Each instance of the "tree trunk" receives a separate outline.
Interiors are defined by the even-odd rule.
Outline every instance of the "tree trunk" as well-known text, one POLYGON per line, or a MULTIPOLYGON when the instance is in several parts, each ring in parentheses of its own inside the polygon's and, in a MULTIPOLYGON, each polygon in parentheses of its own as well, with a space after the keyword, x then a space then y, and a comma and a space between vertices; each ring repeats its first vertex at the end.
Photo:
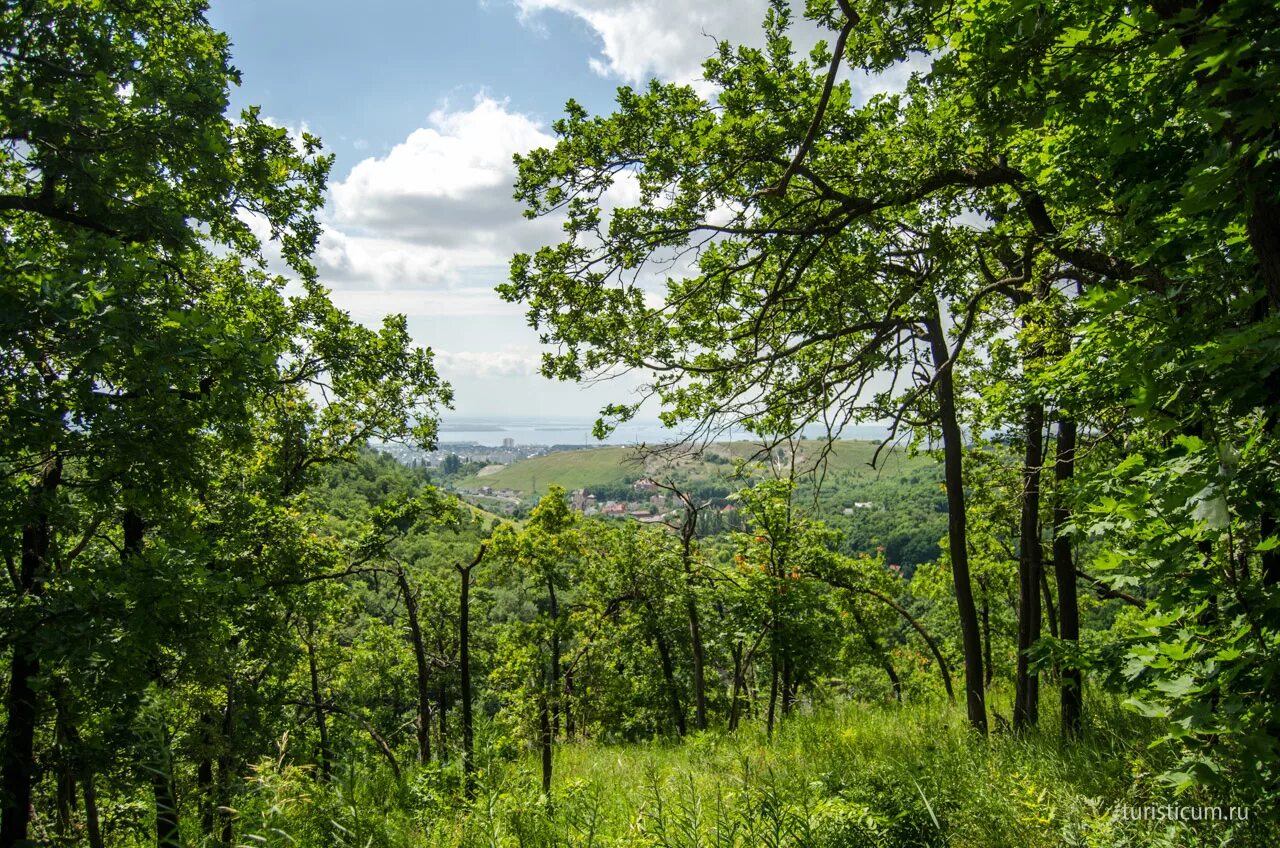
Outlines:
POLYGON ((474 559, 467 565, 454 565, 460 577, 459 600, 459 668, 462 744, 462 761, 465 791, 470 798, 475 792, 474 770, 474 729, 470 651, 470 592, 471 572, 482 560, 486 552, 486 545, 482 542, 474 559))
POLYGON ((56 712, 55 731, 56 757, 57 764, 55 773, 56 795, 55 834, 65 840, 70 834, 73 812, 75 805, 75 777, 73 765, 76 755, 77 745, 73 744, 73 729, 70 724, 63 695, 60 691, 55 697, 55 708, 56 712))
POLYGON ((705 678, 705 651, 700 630, 700 620, 695 600, 691 598, 687 602, 687 613, 689 625, 691 647, 693 684, 695 701, 695 725, 698 730, 706 730, 707 724, 705 678))
POLYGON ((668 697, 675 729, 679 737, 683 738, 687 733, 687 726, 678 686, 675 676, 675 667, 670 645, 661 630, 657 615, 650 601, 646 600, 643 603, 645 614, 645 621, 650 636, 659 655, 660 667, 668 697))
MULTIPOLYGON (((1079 614, 1076 576, 1071 542, 1063 530, 1072 518, 1066 490, 1074 473, 1076 438, 1076 421, 1068 418, 1059 422, 1055 469, 1054 538, 1052 552, 1058 598, 1060 625, 1060 638, 1069 642, 1079 642, 1079 614)), ((1061 671, 1061 715, 1063 736, 1076 737, 1080 733, 1083 715, 1082 676, 1080 669, 1066 664, 1061 671)))
MULTIPOLYGON (((178 801, 174 784, 169 728, 162 720, 159 737, 159 747, 155 761, 149 770, 154 800, 156 845, 160 848, 181 848, 181 836, 178 801)), ((139 556, 143 547, 145 527, 142 517, 134 508, 127 508, 123 516, 122 523, 123 536, 121 554, 122 561, 127 564, 139 556)))
POLYGON ((416 663, 417 719, 418 761, 424 764, 430 762, 431 705, 429 683, 429 667, 418 617, 418 610, 416 600, 404 569, 400 566, 395 573, 404 600, 410 631, 413 650, 416 663))
MULTIPOLYGON (((669 645, 659 629, 658 625, 651 617, 650 624, 651 634, 659 655, 661 670, 668 695, 673 720, 678 736, 682 738, 687 734, 686 720, 680 698, 678 685, 674 673, 674 665, 669 645)), ((652 609, 648 610, 652 617, 652 609)))
POLYGON ((1030 667, 1029 651, 1041 633, 1040 573, 1043 566, 1040 533, 1040 478, 1043 459, 1043 439, 1044 409, 1040 403, 1030 403, 1026 409, 1025 437, 1026 441, 1023 470, 1023 493, 1020 526, 1018 620, 1015 695, 1013 726, 1018 732, 1033 726, 1038 722, 1038 676, 1030 667))
POLYGON ((549 606, 552 622, 550 645, 551 649, 550 684, 548 689, 551 735, 552 741, 559 737, 560 718, 559 695, 561 684, 561 654, 560 627, 558 597, 553 583, 548 580, 548 590, 549 606))
POLYGON ((447 740, 448 728, 447 721, 448 695, 446 682, 442 679, 439 687, 437 700, 438 708, 437 722, 439 734, 437 748, 437 756, 440 762, 444 763, 448 761, 448 745, 447 740))
POLYGON ((321 690, 317 658, 313 643, 308 639, 305 643, 307 651, 313 708, 315 715, 320 741, 320 761, 322 778, 327 782, 332 778, 332 754, 329 737, 326 712, 321 690))
POLYGON ((944 468, 948 505, 948 541, 958 613, 961 629, 965 671, 966 704, 969 722, 978 733, 985 736, 987 732, 982 647, 978 618, 973 598, 968 557, 966 503, 963 486, 963 437, 956 414, 954 384, 950 364, 950 355, 935 302, 933 312, 926 322, 935 366, 939 371, 935 376, 939 423, 943 440, 944 468))
POLYGON ((767 738, 772 739, 775 723, 775 716, 779 684, 779 665, 778 650, 775 644, 771 652, 770 673, 770 692, 767 713, 767 738))
POLYGON ((539 730, 541 761, 542 790, 544 795, 549 796, 551 791, 553 760, 552 755, 553 735, 548 702, 548 696, 545 691, 539 700, 539 730))
POLYGON ((215 798, 216 788, 214 782, 214 765, 211 756, 206 752, 201 757, 198 764, 196 778, 196 785, 199 802, 199 813, 202 833, 211 838, 216 827, 215 816, 215 798))
POLYGON ((990 688, 993 678, 993 667, 990 622, 990 606, 986 584, 980 581, 980 585, 983 591, 980 611, 983 646, 984 667, 985 671, 984 686, 990 688))
POLYGON ((94 777, 91 771, 86 770, 82 777, 83 794, 85 805, 85 816, 87 837, 90 848, 105 848, 101 830, 94 777))
POLYGON ((693 543, 696 536, 698 510, 688 498, 681 495, 686 504, 685 517, 681 530, 681 553, 686 585, 686 611, 689 626, 695 708, 695 725, 698 730, 705 730, 707 726, 705 680, 705 651, 701 633, 699 613, 693 591, 694 572, 693 567, 693 543))
POLYGON ((1059 630, 1056 609, 1051 590, 1047 573, 1042 562, 1040 570, 1040 584, 1043 607, 1045 618, 1049 633, 1055 639, 1059 638, 1059 630))
POLYGON ((728 731, 736 731, 739 721, 741 693, 744 685, 743 674, 743 643, 736 643, 731 651, 733 662, 733 674, 731 690, 730 707, 728 722, 728 731))
MULTIPOLYGON (((0 769, 0 802, 4 805, 0 815, 0 846, 8 848, 28 839, 31 810, 31 796, 35 770, 34 743, 38 717, 38 696, 32 685, 40 670, 33 628, 14 636, 9 679, 6 696, 6 721, 2 765, 0 769)), ((56 456, 47 462, 39 483, 33 486, 30 493, 33 518, 22 530, 21 559, 16 590, 19 596, 41 597, 44 593, 45 567, 52 535, 49 518, 50 502, 61 481, 62 459, 56 456)))
POLYGON ((221 746, 217 759, 217 785, 219 802, 216 817, 221 823, 221 837, 218 843, 226 848, 232 845, 234 830, 234 822, 230 809, 235 768, 235 760, 232 753, 235 727, 236 693, 236 678, 233 670, 228 676, 226 687, 226 704, 223 711, 220 742, 221 746))
POLYGON ((575 722, 576 718, 574 707, 574 678, 572 666, 564 673, 564 678, 562 708, 564 713, 566 738, 571 741, 575 738, 576 728, 575 722))

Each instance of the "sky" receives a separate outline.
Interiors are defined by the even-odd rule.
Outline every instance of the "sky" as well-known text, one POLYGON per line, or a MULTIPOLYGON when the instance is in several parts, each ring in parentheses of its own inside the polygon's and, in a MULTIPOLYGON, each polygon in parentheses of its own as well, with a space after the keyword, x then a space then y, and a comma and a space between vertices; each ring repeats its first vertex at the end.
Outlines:
POLYGON ((510 256, 557 240, 555 222, 525 220, 512 195, 513 155, 554 143, 549 128, 571 97, 593 112, 609 112, 618 85, 643 85, 650 77, 694 83, 717 38, 758 44, 766 0, 436 0, 212 0, 208 18, 231 38, 234 64, 244 75, 232 107, 258 105, 272 122, 318 135, 335 158, 316 263, 337 304, 365 323, 376 324, 387 313, 404 313, 416 341, 435 350, 438 370, 454 384, 456 416, 594 416, 606 403, 626 400, 640 379, 625 378, 590 388, 549 381, 538 375, 540 344, 520 305, 504 303, 492 289, 506 278, 510 256))

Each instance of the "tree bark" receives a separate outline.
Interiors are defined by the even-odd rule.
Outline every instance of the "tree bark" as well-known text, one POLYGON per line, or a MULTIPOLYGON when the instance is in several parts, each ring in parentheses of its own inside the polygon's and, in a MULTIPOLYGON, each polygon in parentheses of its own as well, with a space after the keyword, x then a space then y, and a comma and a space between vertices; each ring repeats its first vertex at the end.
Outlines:
POLYGON ((312 699, 312 703, 320 739, 320 762, 322 778, 327 782, 332 778, 332 756, 324 700, 322 696, 316 653, 313 643, 308 639, 305 643, 307 651, 312 699))
POLYGON ((772 653, 772 660, 770 664, 770 692, 767 713, 767 721, 766 730, 767 738, 772 739, 775 723, 775 716, 779 684, 779 672, 776 648, 772 653))
POLYGON ((965 668, 966 704, 969 722, 975 731, 984 736, 987 732, 981 634, 972 592, 967 545, 966 501, 963 486, 963 436, 956 413, 954 384, 950 364, 950 355, 935 301, 932 313, 926 321, 933 359, 938 372, 935 376, 935 393, 938 404, 938 418, 943 440, 944 468, 948 505, 948 543, 961 632, 965 668))
POLYGON ((1051 590, 1047 573, 1042 562, 1040 573, 1040 584, 1043 608, 1049 633, 1054 639, 1059 638, 1059 629, 1056 609, 1051 590))
POLYGON ((105 848, 100 823, 94 777, 91 771, 86 770, 82 777, 83 794, 85 805, 86 832, 90 848, 105 848))
POLYGON ((733 662, 733 676, 731 688, 730 707, 728 721, 728 729, 731 733, 737 729, 739 718, 741 692, 744 686, 742 657, 743 653, 743 643, 737 643, 731 650, 733 662))
POLYGON ((218 843, 226 848, 232 845, 234 830, 233 816, 230 809, 236 760, 233 756, 237 690, 235 673, 232 671, 228 674, 226 686, 226 702, 223 712, 221 728, 220 750, 217 759, 217 788, 219 801, 215 816, 221 823, 221 837, 218 843))
POLYGON ((448 730, 447 718, 448 700, 447 682, 442 678, 438 691, 437 704, 437 723, 439 735, 437 745, 437 756, 440 762, 444 763, 448 761, 448 744, 447 740, 448 730))
POLYGON ((542 790, 544 795, 549 796, 551 791, 553 760, 552 754, 553 734, 547 693, 545 691, 539 699, 539 731, 540 745, 542 790))
POLYGON ((430 672, 418 616, 417 602, 403 567, 397 567, 395 574, 404 600, 416 665, 417 713, 417 735, 418 761, 424 764, 430 761, 431 706, 429 682, 430 672))
MULTIPOLYGON (((34 631, 14 636, 6 703, 7 717, 4 740, 3 763, 0 767, 0 802, 4 805, 0 815, 0 846, 7 848, 27 840, 30 826, 32 786, 35 772, 34 743, 38 717, 38 695, 32 685, 40 670, 34 631)), ((45 568, 51 542, 50 503, 61 481, 62 459, 56 455, 45 464, 39 482, 32 487, 29 498, 32 509, 32 518, 22 531, 21 558, 16 589, 17 595, 38 598, 44 594, 45 568)))
POLYGON ((550 643, 551 652, 550 663, 550 681, 548 689, 551 735, 552 742, 559 737, 560 717, 559 703, 560 699, 562 651, 560 637, 560 626, 558 596, 554 584, 548 579, 548 590, 549 608, 552 624, 550 643))
POLYGON ((459 605, 459 668, 462 735, 462 760, 465 790, 469 797, 475 792, 474 770, 474 729, 470 653, 470 608, 469 593, 472 570, 480 563, 486 553, 486 546, 482 543, 475 557, 468 565, 454 565, 460 576, 459 605))
POLYGON ((1025 730, 1038 722, 1038 675, 1031 669, 1029 651, 1040 635, 1042 619, 1040 595, 1040 572, 1042 568, 1042 549, 1040 537, 1040 477, 1043 460, 1043 438, 1044 409, 1041 404, 1034 402, 1027 405, 1025 425, 1025 448, 1023 470, 1023 493, 1020 523, 1020 543, 1018 577, 1018 620, 1015 695, 1013 726, 1016 731, 1025 730))
POLYGON ((707 726, 705 680, 705 654, 696 599, 693 594, 693 582, 695 578, 693 567, 693 543, 696 536, 699 509, 682 493, 678 493, 685 504, 685 515, 681 530, 681 554, 686 586, 686 611, 689 626, 695 708, 695 725, 698 730, 705 730, 707 726))
MULTIPOLYGON (((1068 417, 1059 423, 1055 467, 1054 538, 1052 552, 1058 599, 1060 626, 1060 638, 1069 642, 1079 642, 1079 615, 1076 574, 1071 542, 1063 530, 1072 518, 1066 490, 1074 473, 1076 442, 1076 422, 1068 417)), ((1083 708, 1082 674, 1080 669, 1066 663, 1061 670, 1061 688, 1060 693, 1062 732, 1065 737, 1078 737, 1082 726, 1083 708)))
POLYGON ((984 667, 985 671, 984 680, 984 687, 990 688, 993 678, 993 668, 990 623, 990 606, 986 584, 980 581, 980 585, 983 590, 980 610, 983 646, 984 667))
POLYGON ((659 655, 661 670, 667 691, 674 724, 678 737, 683 738, 687 733, 687 727, 678 687, 674 672, 674 664, 669 645, 659 629, 657 623, 651 620, 650 625, 652 637, 659 655))
MULTIPOLYGON (((169 728, 162 720, 159 737, 159 749, 155 760, 149 770, 154 800, 156 845, 160 848, 181 848, 181 834, 178 801, 174 784, 169 728)), ((135 508, 128 508, 123 515, 122 524, 123 533, 121 559, 127 564, 141 555, 144 539, 145 526, 142 518, 135 508)))

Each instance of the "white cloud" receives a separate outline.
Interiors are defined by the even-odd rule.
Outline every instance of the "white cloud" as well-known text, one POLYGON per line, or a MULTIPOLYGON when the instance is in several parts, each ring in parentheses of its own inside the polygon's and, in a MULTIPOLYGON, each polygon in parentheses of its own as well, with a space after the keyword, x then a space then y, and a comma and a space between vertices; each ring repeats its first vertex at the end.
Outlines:
POLYGON ((337 287, 437 288, 457 285, 475 270, 503 268, 513 252, 556 240, 556 221, 526 221, 512 195, 515 172, 512 156, 555 142, 534 120, 491 98, 481 97, 467 110, 432 112, 425 127, 416 130, 384 156, 367 158, 356 165, 345 179, 332 185, 328 225, 316 256, 323 279, 337 287))
POLYGON ((735 0, 731 2, 694 2, 684 0, 515 0, 516 8, 528 20, 538 13, 552 11, 577 17, 586 22, 602 39, 602 55, 589 60, 590 68, 602 75, 614 75, 634 83, 642 82, 653 76, 672 81, 693 82, 701 79, 701 65, 715 50, 714 38, 735 44, 759 43, 767 0, 735 0))
MULTIPOLYGON (((593 71, 603 76, 615 76, 632 83, 642 83, 653 77, 668 81, 692 84, 703 96, 713 96, 714 90, 702 81, 702 64, 715 50, 716 40, 735 45, 762 47, 764 42, 762 27, 768 0, 722 0, 718 2, 694 2, 690 0, 513 0, 522 19, 536 25, 539 13, 555 12, 579 18, 595 31, 602 41, 602 54, 587 61, 593 71)), ((928 59, 918 57, 876 75, 843 67, 840 79, 849 80, 861 101, 876 94, 901 90, 913 71, 927 69, 928 59)), ((803 17, 804 3, 792 0, 793 17, 789 34, 796 54, 805 58, 819 39, 831 44, 836 35, 803 17)))
POLYGON ((420 319, 482 318, 503 317, 520 314, 518 308, 501 301, 491 287, 473 287, 448 290, 426 291, 419 289, 335 289, 332 294, 333 302, 357 320, 370 325, 376 325, 388 314, 403 314, 411 320, 420 319))
POLYGON ((485 379, 497 377, 532 377, 537 375, 540 364, 540 353, 535 349, 508 349, 492 351, 436 351, 436 364, 440 372, 445 378, 455 381, 462 379, 485 379))

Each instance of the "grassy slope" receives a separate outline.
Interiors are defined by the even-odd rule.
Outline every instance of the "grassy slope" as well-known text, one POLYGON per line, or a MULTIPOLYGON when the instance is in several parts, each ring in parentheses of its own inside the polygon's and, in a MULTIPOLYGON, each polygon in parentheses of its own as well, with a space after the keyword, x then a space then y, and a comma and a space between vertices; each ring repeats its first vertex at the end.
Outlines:
MULTIPOLYGON (((666 469, 662 463, 651 461, 645 464, 636 463, 634 449, 626 447, 602 447, 586 450, 559 452, 516 462, 498 471, 459 480, 457 485, 464 488, 483 486, 511 489, 527 496, 536 489, 543 494, 551 484, 558 484, 571 491, 578 488, 623 483, 626 479, 649 475, 662 475, 666 469)), ((912 459, 899 452, 881 457, 883 470, 879 472, 868 466, 877 444, 864 441, 840 441, 827 459, 827 473, 869 478, 879 474, 889 478, 909 468, 932 464, 932 460, 924 457, 912 459)), ((681 479, 698 480, 728 476, 732 471, 733 465, 685 459, 674 463, 675 474, 681 479)), ((742 459, 751 456, 759 447, 745 442, 736 442, 731 445, 715 445, 706 449, 727 458, 742 459)), ((816 442, 801 443, 797 468, 811 466, 818 456, 820 445, 816 442)))
POLYGON ((260 833, 263 847, 331 845, 336 834, 344 844, 390 848, 488 846, 551 848, 607 846, 834 848, 1054 848, 1060 846, 1175 848, 1229 844, 1248 847, 1280 844, 1280 829, 1258 809, 1247 823, 1130 821, 1115 816, 1120 806, 1230 804, 1231 799, 1191 793, 1176 798, 1152 776, 1168 764, 1147 747, 1152 728, 1105 696, 1089 698, 1090 730, 1081 743, 1062 745, 1049 697, 1040 730, 1021 737, 1000 734, 982 742, 968 730, 962 706, 926 698, 903 704, 847 703, 789 719, 771 742, 756 722, 731 735, 716 730, 685 740, 632 744, 574 743, 557 746, 551 803, 540 795, 536 757, 531 751, 510 762, 489 755, 494 726, 482 726, 479 792, 471 805, 460 802, 456 766, 410 766, 404 783, 395 783, 383 767, 355 785, 340 779, 327 789, 293 767, 268 761, 257 771, 255 795, 241 811, 247 833, 260 833))

